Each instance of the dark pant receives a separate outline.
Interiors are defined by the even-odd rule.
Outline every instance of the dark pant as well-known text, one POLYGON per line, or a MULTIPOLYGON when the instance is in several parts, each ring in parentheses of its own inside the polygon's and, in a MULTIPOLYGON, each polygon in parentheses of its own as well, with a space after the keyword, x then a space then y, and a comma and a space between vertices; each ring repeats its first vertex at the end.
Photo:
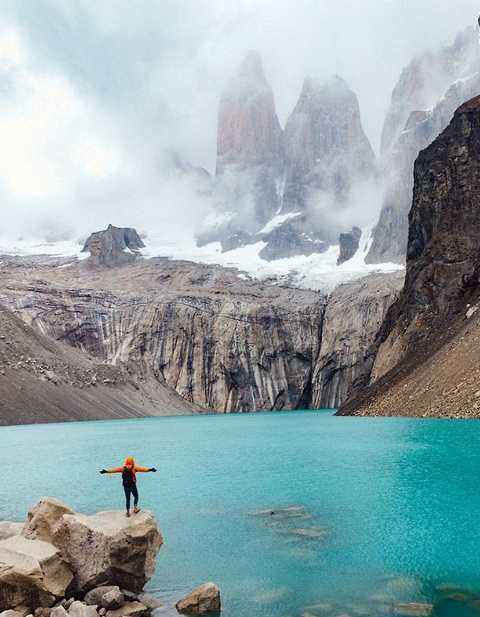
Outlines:
POLYGON ((139 497, 137 488, 135 484, 129 485, 124 484, 123 486, 124 488, 126 500, 126 509, 130 511, 130 499, 132 494, 134 498, 134 506, 136 507, 138 503, 138 499, 139 497))

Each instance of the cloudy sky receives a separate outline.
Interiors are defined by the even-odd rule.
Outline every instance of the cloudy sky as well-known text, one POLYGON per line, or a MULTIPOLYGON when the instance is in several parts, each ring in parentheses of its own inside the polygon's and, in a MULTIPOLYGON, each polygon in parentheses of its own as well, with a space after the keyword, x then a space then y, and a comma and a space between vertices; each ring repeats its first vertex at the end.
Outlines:
POLYGON ((266 73, 274 89, 279 117, 282 125, 296 101, 305 73, 326 78, 335 72, 343 76, 359 96, 365 128, 376 149, 391 91, 403 66, 418 52, 452 42, 457 31, 475 23, 479 8, 475 0, 456 0, 453 10, 451 0, 34 0, 1 0, 0 11, 0 197, 4 213, 0 233, 82 233, 106 223, 171 226, 173 220, 178 229, 196 225, 204 214, 204 206, 193 199, 191 187, 166 182, 161 172, 164 152, 172 146, 194 164, 213 169, 217 105, 222 86, 248 49, 258 49, 264 60, 266 73))

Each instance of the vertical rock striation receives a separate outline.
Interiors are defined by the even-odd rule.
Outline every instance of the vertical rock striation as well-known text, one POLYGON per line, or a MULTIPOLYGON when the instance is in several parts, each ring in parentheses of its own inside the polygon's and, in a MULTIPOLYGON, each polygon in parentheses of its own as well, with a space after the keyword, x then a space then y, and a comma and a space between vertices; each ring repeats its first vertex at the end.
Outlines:
POLYGON ((347 395, 355 381, 371 368, 373 358, 371 346, 389 308, 397 297, 403 283, 403 272, 393 275, 373 275, 357 281, 339 286, 331 294, 326 305, 321 348, 314 370, 312 388, 313 393, 312 404, 313 408, 337 408, 346 400, 347 395))

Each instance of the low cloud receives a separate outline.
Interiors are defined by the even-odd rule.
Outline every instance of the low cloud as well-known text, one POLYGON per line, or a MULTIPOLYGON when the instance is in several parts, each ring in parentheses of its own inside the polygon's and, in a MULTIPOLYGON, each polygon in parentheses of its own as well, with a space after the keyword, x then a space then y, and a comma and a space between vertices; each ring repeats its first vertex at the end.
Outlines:
MULTIPOLYGON (((165 153, 172 148, 194 165, 214 170, 218 99, 225 83, 248 49, 257 49, 264 58, 266 72, 274 90, 280 120, 283 125, 298 96, 305 73, 323 78, 339 72, 359 95, 364 127, 376 148, 390 95, 402 67, 428 44, 434 48, 452 41, 457 31, 475 22, 479 8, 473 0, 457 0, 454 12, 450 3, 378 0, 354 3, 341 0, 208 0, 116 1, 5 0, 0 8, 3 28, 0 32, 0 193, 3 214, 1 234, 79 237, 110 222, 190 236, 209 208, 208 196, 199 193, 192 178, 175 172, 165 162, 165 153)), ((371 184, 354 191, 347 208, 333 215, 340 223, 363 224, 378 207, 378 191, 371 184)), ((320 199, 316 207, 325 210, 329 206, 320 199)))

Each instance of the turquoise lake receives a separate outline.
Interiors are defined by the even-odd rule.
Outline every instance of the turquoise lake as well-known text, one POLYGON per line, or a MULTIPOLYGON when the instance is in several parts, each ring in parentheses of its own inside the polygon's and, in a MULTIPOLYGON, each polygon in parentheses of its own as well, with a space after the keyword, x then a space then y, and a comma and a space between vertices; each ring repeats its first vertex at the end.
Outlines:
POLYGON ((340 418, 327 411, 303 412, 200 416, 11 427, 0 428, 3 481, 0 496, 0 519, 23 520, 27 509, 45 495, 56 496, 78 510, 88 512, 125 507, 120 476, 99 476, 100 468, 121 465, 126 454, 133 454, 139 464, 158 467, 158 474, 139 474, 140 505, 155 512, 166 542, 159 553, 157 573, 148 586, 170 604, 197 585, 210 579, 221 585, 224 617, 299 617, 309 605, 325 605, 306 611, 312 614, 363 616, 389 614, 393 602, 434 602, 439 615, 479 615, 480 602, 453 594, 456 586, 480 590, 480 421, 340 418))

